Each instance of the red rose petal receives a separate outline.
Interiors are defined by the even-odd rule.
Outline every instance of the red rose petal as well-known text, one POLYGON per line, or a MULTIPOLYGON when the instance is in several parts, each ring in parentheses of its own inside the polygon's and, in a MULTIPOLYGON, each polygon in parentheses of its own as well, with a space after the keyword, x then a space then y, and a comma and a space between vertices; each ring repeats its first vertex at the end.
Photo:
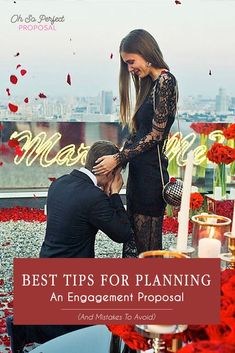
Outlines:
POLYGON ((4 242, 6 243, 2 243, 2 246, 7 246, 12 244, 8 241, 4 242))
POLYGON ((18 111, 18 106, 11 103, 9 103, 8 106, 11 112, 15 112, 14 113, 18 111))
POLYGON ((39 93, 38 97, 39 95, 39 98, 47 98, 47 96, 43 93, 39 93))
POLYGON ((21 64, 18 64, 16 67, 17 70, 20 66, 21 68, 21 64))
POLYGON ((19 141, 15 138, 10 139, 8 142, 8 146, 11 148, 15 148, 13 147, 19 146, 19 141))
POLYGON ((114 58, 113 57, 113 53, 110 54, 110 59, 114 58))
POLYGON ((28 103, 29 101, 28 97, 27 96, 24 100, 25 103, 28 103))
POLYGON ((8 88, 7 87, 6 91, 9 97, 11 94, 10 93, 10 89, 8 88))
POLYGON ((10 82, 13 84, 17 84, 18 80, 16 76, 15 75, 11 75, 10 78, 10 82))
POLYGON ((14 56, 16 57, 20 55, 20 53, 18 51, 14 56))
POLYGON ((27 72, 25 69, 22 69, 20 72, 23 77, 27 72))
MULTIPOLYGON (((33 208, 16 206, 17 207, 7 208, 0 208, 0 222, 4 222, 12 220, 14 221, 19 220, 23 220, 29 222, 37 221, 41 222, 45 222, 46 221, 46 217, 44 214, 44 210, 34 209, 33 208)), ((6 296, 6 293, 3 295, 0 294, 0 301, 2 301, 1 298, 3 296, 6 296)), ((9 295, 13 293, 14 292, 8 292, 9 295)))
POLYGON ((15 155, 20 156, 22 156, 24 153, 20 146, 16 146, 15 149, 15 155))
POLYGON ((71 84, 71 77, 69 73, 67 76, 67 82, 70 86, 71 84))
POLYGON ((0 161, 0 167, 4 166, 3 165, 3 162, 0 161))
POLYGON ((0 147, 0 152, 4 152, 8 150, 7 149, 5 145, 3 143, 0 147))
POLYGON ((49 177, 48 179, 53 182, 54 181, 58 178, 53 177, 49 177))

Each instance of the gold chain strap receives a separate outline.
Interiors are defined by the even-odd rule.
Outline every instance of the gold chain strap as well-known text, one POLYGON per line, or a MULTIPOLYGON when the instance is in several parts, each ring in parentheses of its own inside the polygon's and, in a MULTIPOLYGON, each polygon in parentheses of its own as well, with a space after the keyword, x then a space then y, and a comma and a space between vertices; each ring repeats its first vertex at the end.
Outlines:
MULTIPOLYGON (((157 148, 159 164, 160 171, 162 184, 163 189, 165 185, 164 180, 162 166, 161 158, 160 153, 160 149, 159 144, 157 144, 157 148)), ((157 83, 156 83, 153 88, 153 104, 154 114, 156 110, 156 89, 157 83)), ((180 128, 178 112, 177 105, 176 106, 176 114, 178 125, 178 130, 180 134, 180 128)), ((176 105, 178 101, 178 90, 176 85, 176 105)), ((181 144, 181 141, 180 142, 181 144)))

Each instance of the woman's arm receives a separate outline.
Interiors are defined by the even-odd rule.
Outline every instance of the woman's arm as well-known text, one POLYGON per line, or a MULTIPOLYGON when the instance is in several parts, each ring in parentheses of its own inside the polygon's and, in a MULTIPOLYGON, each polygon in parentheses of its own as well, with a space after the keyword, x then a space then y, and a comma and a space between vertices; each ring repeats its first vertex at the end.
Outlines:
MULTIPOLYGON (((104 174, 104 175, 111 171, 116 167, 119 165, 120 165, 120 167, 124 169, 126 166, 127 162, 125 162, 121 163, 118 159, 118 154, 114 154, 116 155, 105 155, 96 160, 97 165, 93 168, 92 172, 95 174, 104 174)), ((130 134, 132 135, 129 135, 126 141, 125 141, 123 149, 124 149, 132 145, 135 137, 135 134, 130 134)))
POLYGON ((127 163, 130 160, 136 156, 150 149, 158 143, 162 141, 165 129, 169 115, 169 111, 175 113, 176 109, 176 82, 174 78, 167 73, 164 73, 160 78, 159 84, 160 84, 159 90, 159 94, 157 97, 153 97, 153 99, 157 99, 155 106, 156 106, 152 123, 152 131, 146 135, 138 141, 129 146, 125 148, 116 155, 116 157, 121 164, 127 163))
POLYGON ((126 165, 126 163, 136 156, 150 149, 162 141, 165 129, 169 115, 169 112, 175 113, 176 109, 176 81, 174 77, 169 75, 167 72, 161 75, 159 83, 160 85, 159 90, 159 94, 152 99, 157 99, 155 106, 156 106, 152 123, 152 128, 151 132, 147 134, 142 138, 138 141, 132 144, 126 144, 123 149, 123 150, 116 154, 111 156, 104 156, 100 158, 96 161, 98 165, 92 170, 97 174, 106 174, 113 169, 118 165, 126 165))

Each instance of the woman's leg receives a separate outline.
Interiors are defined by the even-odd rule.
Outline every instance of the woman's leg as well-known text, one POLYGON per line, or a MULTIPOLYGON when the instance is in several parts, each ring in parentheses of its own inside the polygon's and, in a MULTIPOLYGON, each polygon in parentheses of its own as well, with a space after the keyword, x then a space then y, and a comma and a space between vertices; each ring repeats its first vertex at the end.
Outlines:
POLYGON ((138 257, 138 253, 135 241, 134 234, 133 234, 131 239, 127 242, 123 244, 123 248, 122 255, 123 258, 136 258, 138 257))
POLYGON ((158 217, 154 217, 137 214, 133 214, 133 227, 136 245, 137 247, 138 253, 151 250, 162 250, 162 233, 163 215, 158 217))
POLYGON ((138 252, 135 240, 134 231, 133 216, 129 210, 127 210, 129 219, 132 227, 133 233, 131 239, 127 242, 123 244, 123 248, 122 255, 123 258, 137 258, 139 253, 138 252))

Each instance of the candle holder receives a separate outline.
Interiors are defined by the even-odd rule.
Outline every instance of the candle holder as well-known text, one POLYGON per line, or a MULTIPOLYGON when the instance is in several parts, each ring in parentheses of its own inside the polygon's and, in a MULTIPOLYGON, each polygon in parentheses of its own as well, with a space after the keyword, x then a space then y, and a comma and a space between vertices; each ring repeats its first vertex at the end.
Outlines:
MULTIPOLYGON (((161 338, 161 334, 175 334, 184 332, 187 329, 188 325, 135 325, 135 327, 136 331, 140 333, 143 336, 147 338, 152 338, 153 340, 152 349, 153 347, 153 353, 165 353, 166 351, 166 345, 165 341, 161 338)), ((171 350, 172 352, 176 351, 175 350, 171 350)), ((167 347, 167 351, 169 351, 168 349, 167 347)))
POLYGON ((175 251, 161 250, 151 250, 149 251, 143 252, 139 254, 139 258, 189 258, 186 254, 179 252, 175 251))
MULTIPOLYGON (((183 332, 187 329, 187 325, 176 325, 178 324, 172 325, 152 324, 150 325, 135 325, 137 331, 145 337, 153 339, 153 352, 156 353, 166 352, 166 346, 165 341, 161 338, 161 334, 174 334, 183 332)), ((175 252, 164 250, 154 250, 150 251, 147 251, 139 254, 139 258, 190 258, 184 254, 179 252, 175 252)))
POLYGON ((228 268, 233 269, 235 269, 235 237, 231 232, 227 232, 223 235, 228 238, 228 250, 231 252, 227 253, 222 253, 220 256, 221 259, 227 263, 228 263, 228 268))
MULTIPOLYGON (((187 255, 187 257, 193 257, 193 253, 195 252, 195 248, 190 246, 186 246, 188 247, 184 250, 179 253, 181 253, 187 255)), ((170 246, 169 249, 170 252, 179 252, 177 251, 177 247, 175 244, 174 246, 170 246)))
POLYGON ((192 246, 196 249, 195 256, 202 258, 216 258, 220 257, 220 253, 225 251, 226 247, 226 240, 225 233, 229 231, 230 227, 231 220, 226 217, 213 214, 207 214, 203 213, 192 217, 193 226, 192 237, 192 246))

